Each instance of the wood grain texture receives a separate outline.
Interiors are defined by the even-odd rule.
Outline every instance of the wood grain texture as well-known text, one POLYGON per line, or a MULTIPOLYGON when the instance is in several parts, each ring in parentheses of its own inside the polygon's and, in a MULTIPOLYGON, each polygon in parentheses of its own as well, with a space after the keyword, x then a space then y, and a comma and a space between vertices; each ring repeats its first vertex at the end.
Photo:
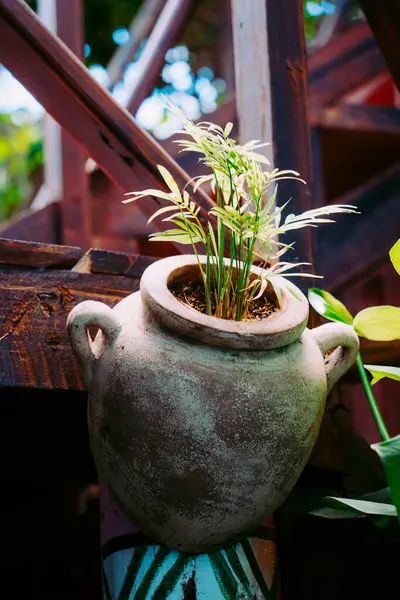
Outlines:
POLYGON ((315 271, 325 277, 321 283, 324 288, 335 293, 345 286, 352 280, 388 258, 389 250, 399 237, 400 209, 400 165, 396 165, 381 175, 354 191, 339 199, 338 202, 357 206, 360 211, 360 215, 339 215, 335 226, 317 229, 317 240, 315 258, 315 271))
POLYGON ((27 272, 11 272, 6 269, 0 269, 0 386, 33 387, 43 389, 83 389, 80 371, 71 350, 66 329, 66 320, 69 312, 78 303, 85 300, 98 300, 112 307, 120 300, 139 288, 139 279, 129 277, 97 275, 56 270, 39 273, 27 272))
MULTIPOLYGON (((291 169, 297 171, 307 183, 308 187, 293 181, 284 181, 280 184, 278 204, 281 204, 291 198, 290 211, 296 214, 311 208, 311 194, 313 174, 312 168, 308 103, 306 48, 305 46, 303 4, 301 0, 282 0, 278 2, 266 0, 268 20, 268 43, 270 62, 274 136, 275 166, 280 169, 291 169)), ((294 250, 290 254, 290 260, 294 262, 313 262, 313 253, 311 231, 307 228, 294 233, 290 240, 295 242, 294 250)), ((307 288, 304 282, 299 281, 299 287, 307 288)))
POLYGON ((75 265, 82 256, 82 251, 80 247, 63 246, 33 242, 22 241, 0 238, 0 264, 26 266, 37 268, 61 266, 65 268, 75 265))
MULTIPOLYGON (((85 251, 91 247, 92 227, 92 214, 91 199, 89 187, 89 177, 85 170, 86 155, 83 149, 67 131, 61 130, 62 183, 61 226, 62 244, 81 245, 85 251)), ((84 61, 84 23, 83 0, 56 0, 57 35, 80 60, 84 61)))
POLYGON ((360 0, 360 5, 365 15, 374 35, 378 45, 384 57, 389 70, 398 89, 400 89, 400 6, 398 2, 390 0, 360 0))
POLYGON ((71 269, 76 272, 87 273, 107 274, 112 275, 123 275, 129 277, 133 277, 140 278, 146 268, 158 259, 156 258, 140 255, 130 255, 119 252, 114 252, 97 249, 91 249, 84 255, 78 263, 71 269))
POLYGON ((271 92, 271 76, 275 75, 271 70, 268 47, 267 14, 265 0, 254 0, 250 2, 244 2, 240 0, 231 0, 235 74, 235 85, 238 123, 240 143, 245 143, 251 140, 258 140, 272 144, 259 150, 269 159, 273 169, 274 159, 273 141, 274 137, 271 92))
MULTIPOLYGON (((146 188, 167 189, 155 165, 162 164, 171 171, 181 189, 188 183, 189 177, 154 140, 137 125, 130 114, 121 108, 114 100, 91 76, 79 60, 54 36, 45 28, 30 9, 20 0, 0 0, 0 60, 23 84, 61 125, 81 144, 107 175, 126 192, 146 188)), ((210 209, 213 205, 209 197, 200 190, 191 194, 202 208, 210 209)), ((149 197, 141 203, 142 210, 150 215, 159 204, 159 200, 149 197)), ((192 183, 187 190, 192 191, 192 183)))

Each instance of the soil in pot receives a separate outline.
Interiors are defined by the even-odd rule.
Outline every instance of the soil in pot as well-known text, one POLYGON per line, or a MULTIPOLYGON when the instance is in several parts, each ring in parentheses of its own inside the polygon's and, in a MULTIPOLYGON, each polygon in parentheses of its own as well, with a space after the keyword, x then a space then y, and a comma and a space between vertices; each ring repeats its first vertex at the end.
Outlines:
MULTIPOLYGON (((203 282, 200 279, 199 273, 197 268, 190 270, 190 274, 185 273, 186 277, 175 277, 167 283, 170 291, 179 301, 206 315, 206 302, 203 282)), ((251 301, 248 308, 246 316, 242 321, 258 321, 263 320, 280 310, 279 301, 271 284, 268 284, 267 288, 260 297, 251 301)), ((216 303, 215 298, 212 298, 211 303, 212 314, 214 315, 216 311, 216 303)))

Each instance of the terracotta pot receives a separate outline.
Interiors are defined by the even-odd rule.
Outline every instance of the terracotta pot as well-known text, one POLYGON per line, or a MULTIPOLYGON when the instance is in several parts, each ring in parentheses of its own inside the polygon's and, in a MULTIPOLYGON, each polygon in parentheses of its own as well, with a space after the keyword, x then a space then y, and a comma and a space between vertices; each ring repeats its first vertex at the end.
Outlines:
POLYGON ((332 322, 312 330, 306 329, 309 302, 293 284, 277 278, 276 285, 281 288, 282 309, 263 321, 236 322, 209 317, 179 302, 168 289, 172 281, 198 273, 193 256, 175 256, 153 263, 143 274, 140 290, 121 301, 112 309, 99 302, 84 302, 73 309, 68 318, 68 326, 72 347, 82 366, 89 395, 88 421, 92 449, 100 477, 135 524, 155 540, 173 548, 193 552, 212 550, 263 523, 281 503, 294 485, 306 463, 318 433, 327 393, 355 360, 359 344, 352 327, 332 322), (100 331, 93 343, 88 336, 88 326, 100 327, 100 331), (325 359, 323 355, 334 348, 338 348, 325 359))

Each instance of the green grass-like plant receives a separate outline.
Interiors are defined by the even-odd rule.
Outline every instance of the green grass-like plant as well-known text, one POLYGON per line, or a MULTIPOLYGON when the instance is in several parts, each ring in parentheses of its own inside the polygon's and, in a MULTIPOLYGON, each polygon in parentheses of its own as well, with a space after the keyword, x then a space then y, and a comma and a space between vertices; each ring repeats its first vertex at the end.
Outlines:
POLYGON ((216 198, 216 206, 201 218, 199 214, 201 209, 190 197, 186 189, 181 190, 172 176, 165 167, 159 164, 158 168, 169 192, 151 189, 126 194, 131 197, 123 202, 131 202, 150 195, 166 201, 167 205, 156 211, 149 219, 149 223, 160 216, 172 227, 164 231, 150 235, 150 240, 171 242, 190 245, 197 259, 205 294, 206 314, 221 318, 239 321, 247 318, 251 303, 262 296, 269 282, 273 285, 273 277, 285 273, 285 276, 314 276, 309 273, 293 273, 292 269, 309 263, 292 263, 279 260, 293 245, 282 242, 282 236, 294 230, 333 221, 325 217, 336 213, 355 212, 355 206, 331 205, 307 211, 299 215, 289 214, 284 220, 281 215, 288 203, 276 207, 277 187, 279 182, 286 179, 293 179, 304 185, 299 173, 292 170, 268 170, 269 162, 258 150, 265 145, 253 140, 241 145, 229 137, 232 129, 231 122, 223 128, 208 122, 195 124, 184 116, 174 105, 168 105, 182 120, 184 139, 177 141, 182 151, 199 153, 201 161, 212 173, 195 178, 193 191, 206 184, 210 184, 216 198), (259 275, 250 277, 254 265, 260 266, 259 275), (200 252, 206 256, 205 263, 200 257, 200 252), (223 259, 227 254, 228 262, 223 259))

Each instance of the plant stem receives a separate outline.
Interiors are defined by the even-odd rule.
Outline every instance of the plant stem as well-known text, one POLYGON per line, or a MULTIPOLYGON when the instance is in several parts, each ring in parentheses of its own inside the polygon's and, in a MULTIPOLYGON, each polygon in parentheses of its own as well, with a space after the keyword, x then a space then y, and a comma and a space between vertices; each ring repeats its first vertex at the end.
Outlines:
POLYGON ((360 353, 357 356, 357 365, 360 376, 369 405, 378 430, 381 437, 382 441, 386 441, 390 439, 390 435, 388 431, 380 411, 371 387, 360 353))

